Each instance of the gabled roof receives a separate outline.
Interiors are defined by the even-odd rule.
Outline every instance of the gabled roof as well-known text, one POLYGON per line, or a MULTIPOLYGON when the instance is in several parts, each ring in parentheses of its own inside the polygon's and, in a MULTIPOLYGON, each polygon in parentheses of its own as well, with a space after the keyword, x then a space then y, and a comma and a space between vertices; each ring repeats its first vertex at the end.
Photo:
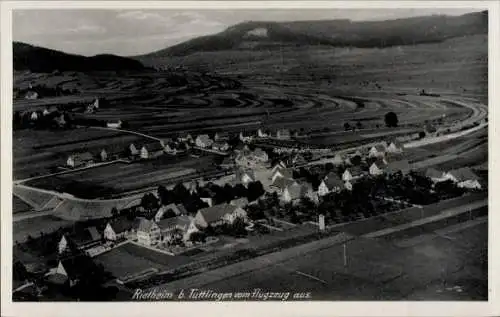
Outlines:
POLYGON ((376 145, 369 149, 372 150, 370 149, 375 148, 377 152, 385 152, 385 147, 383 145, 379 144, 376 145))
POLYGON ((411 168, 410 164, 409 164, 408 160, 399 160, 401 161, 396 161, 388 163, 387 168, 386 166, 386 171, 390 173, 401 171, 402 172, 406 172, 410 170, 411 168))
POLYGON ((74 160, 88 161, 93 159, 93 155, 89 152, 80 152, 82 153, 77 153, 70 155, 73 159, 74 160))
POLYGON ((434 168, 428 168, 425 173, 425 176, 431 178, 439 178, 443 177, 444 172, 438 170, 434 168))
POLYGON ((153 141, 155 142, 147 143, 143 144, 143 146, 148 152, 161 151, 164 149, 162 145, 159 141, 153 141))
POLYGON ((96 227, 92 226, 92 227, 87 228, 88 232, 89 232, 91 237, 94 241, 102 239, 101 238, 101 236, 98 231, 96 227))
POLYGON ((108 145, 105 145, 107 146, 103 147, 99 153, 103 151, 102 150, 104 150, 108 156, 111 155, 115 155, 123 153, 125 153, 126 149, 126 146, 121 144, 112 144, 108 145))
POLYGON ((81 254, 82 255, 77 255, 71 256, 60 261, 64 268, 69 278, 75 278, 84 275, 93 267, 93 263, 91 259, 85 255, 81 254))
POLYGON ((405 156, 403 154, 395 153, 388 152, 387 154, 386 152, 385 158, 384 158, 387 163, 401 161, 402 159, 403 161, 405 156))
POLYGON ((359 166, 353 166, 348 168, 345 170, 349 170, 350 174, 353 176, 357 176, 363 174, 363 171, 361 167, 359 166))
POLYGON ((256 156, 260 157, 267 156, 267 153, 263 150, 261 148, 257 148, 253 151, 253 155, 256 156))
POLYGON ((275 181, 271 185, 281 189, 285 189, 288 186, 294 183, 296 183, 294 180, 286 178, 279 177, 275 179, 275 181))
POLYGON ((247 205, 248 205, 248 199, 246 197, 242 197, 240 198, 234 199, 230 201, 230 204, 236 206, 243 208, 244 207, 247 205))
POLYGON ((329 190, 330 190, 336 187, 340 187, 340 188, 344 187, 344 183, 336 174, 333 176, 329 177, 325 177, 325 178, 323 181, 329 190))
POLYGON ((208 134, 201 134, 203 135, 198 135, 196 139, 201 141, 202 142, 206 142, 211 141, 211 140, 208 134))
POLYGON ((249 176, 252 180, 253 181, 255 181, 256 178, 254 172, 251 170, 247 170, 237 169, 235 173, 236 177, 236 179, 241 180, 245 174, 249 176))
POLYGON ((145 218, 140 218, 139 227, 138 226, 138 231, 147 232, 149 232, 153 226, 154 224, 154 222, 145 218))
POLYGON ((288 192, 291 198, 292 199, 296 199, 300 198, 302 193, 303 193, 302 187, 300 184, 294 183, 286 187, 286 189, 288 192))
POLYGON ((447 172, 450 174, 454 177, 459 181, 474 180, 478 180, 479 178, 470 168, 467 167, 461 168, 447 172))
POLYGON ((134 228, 134 221, 128 220, 128 219, 124 217, 120 217, 112 220, 109 223, 111 227, 116 234, 119 234, 123 232, 128 231, 134 228))
POLYGON ((198 211, 203 217, 207 223, 209 223, 217 221, 227 214, 231 214, 232 213, 239 207, 233 205, 227 204, 221 204, 219 205, 214 205, 214 206, 201 209, 198 211))
MULTIPOLYGON (((377 159, 373 161, 372 160, 372 164, 375 164, 378 168, 382 168, 386 165, 383 159, 377 158, 379 159, 377 159)), ((371 165, 370 166, 371 168, 371 165)))
POLYGON ((187 212, 185 208, 182 204, 178 204, 172 203, 165 206, 160 207, 160 209, 158 212, 163 211, 163 212, 167 212, 168 210, 172 210, 176 215, 180 215, 187 214, 187 212))
POLYGON ((293 171, 290 169, 283 168, 279 168, 273 173, 273 177, 279 172, 285 178, 293 179, 293 171))
POLYGON ((393 140, 389 142, 388 144, 390 147, 391 143, 392 145, 393 143, 396 148, 400 148, 402 147, 402 143, 400 141, 396 140, 393 140))
POLYGON ((180 226, 187 226, 191 223, 191 219, 189 216, 185 215, 181 215, 179 216, 163 219, 159 222, 158 223, 158 227, 159 225, 160 229, 165 229, 173 227, 177 225, 180 226))

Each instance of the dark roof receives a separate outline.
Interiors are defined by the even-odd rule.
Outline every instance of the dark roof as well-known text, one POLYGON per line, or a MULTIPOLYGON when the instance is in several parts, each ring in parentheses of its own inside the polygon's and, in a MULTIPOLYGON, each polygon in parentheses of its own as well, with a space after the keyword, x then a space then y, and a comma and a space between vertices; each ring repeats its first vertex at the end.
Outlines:
POLYGON ((101 153, 103 149, 107 154, 108 155, 115 155, 124 153, 126 149, 126 146, 122 144, 111 144, 101 149, 101 153))
POLYGON ((101 236, 97 230, 97 228, 93 226, 87 229, 91 236, 92 240, 96 241, 101 239, 101 236))
POLYGON ((425 173, 425 176, 431 178, 441 178, 443 176, 443 172, 433 168, 428 168, 425 173))
POLYGON ((129 220, 125 217, 118 217, 120 218, 116 218, 109 222, 110 225, 115 233, 118 234, 127 231, 131 230, 134 226, 134 222, 133 220, 129 220))
POLYGON ((185 215, 181 215, 179 216, 173 217, 162 219, 162 220, 158 222, 158 227, 159 225, 160 229, 165 229, 170 228, 177 225, 182 226, 188 226, 191 222, 191 218, 185 215))
POLYGON ((139 227, 138 226, 138 231, 147 232, 149 232, 154 224, 154 222, 145 218, 140 218, 139 227))
MULTIPOLYGON (((376 145, 372 147, 373 149, 374 148, 379 152, 385 152, 385 147, 383 145, 379 144, 376 145)), ((370 149, 371 151, 371 147, 370 149)))
POLYGON ((341 189, 344 185, 344 183, 336 174, 335 177, 329 177, 324 179, 323 181, 329 190, 330 189, 337 187, 341 187, 341 189))
POLYGON ((65 270, 68 275, 68 277, 73 278, 78 277, 86 273, 91 270, 94 264, 91 259, 87 256, 82 254, 83 255, 74 255, 61 260, 61 262, 65 270))
POLYGON ((224 215, 232 213, 239 207, 233 205, 227 204, 221 204, 219 205, 214 205, 214 206, 201 209, 198 211, 203 217, 207 223, 215 222, 216 221, 222 218, 224 215))
POLYGON ((462 168, 450 171, 448 173, 454 176, 457 180, 461 181, 472 180, 478 180, 479 178, 470 168, 466 167, 462 168))
POLYGON ((164 212, 168 212, 166 211, 171 210, 177 215, 183 215, 187 214, 187 212, 185 208, 182 204, 177 204, 173 203, 160 207, 164 209, 164 212))
POLYGON ((161 151, 164 149, 162 145, 159 141, 153 141, 155 142, 147 143, 143 144, 143 148, 144 146, 148 152, 161 151))
POLYGON ((363 174, 363 171, 361 167, 359 166, 354 166, 347 168, 352 176, 357 176, 363 174))
POLYGON ((89 152, 84 152, 80 153, 76 153, 71 155, 75 161, 79 160, 84 161, 88 161, 93 159, 93 155, 89 152))
POLYGON ((242 197, 240 198, 234 199, 230 201, 230 204, 240 207, 244 208, 247 204, 248 206, 248 199, 246 197, 242 197))
POLYGON ((275 181, 271 185, 281 189, 284 189, 290 185, 296 183, 294 180, 286 178, 279 177, 275 179, 275 181))
POLYGON ((279 172, 285 178, 293 179, 293 171, 291 169, 287 169, 279 168, 273 173, 273 178, 275 174, 279 172))

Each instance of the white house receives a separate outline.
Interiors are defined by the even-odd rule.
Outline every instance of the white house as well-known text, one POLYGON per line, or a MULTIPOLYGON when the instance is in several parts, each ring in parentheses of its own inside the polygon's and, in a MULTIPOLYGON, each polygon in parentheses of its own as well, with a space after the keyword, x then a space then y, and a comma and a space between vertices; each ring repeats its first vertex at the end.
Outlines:
POLYGON ((369 151, 369 157, 384 157, 385 153, 385 147, 382 145, 376 145, 372 147, 371 147, 369 151))
POLYGON ((293 173, 291 169, 278 168, 272 173, 272 177, 271 178, 272 182, 275 182, 276 179, 279 178, 293 179, 293 173))
POLYGON ((194 218, 186 215, 181 215, 179 216, 163 219, 158 223, 163 241, 169 241, 173 240, 176 236, 181 239, 185 241, 189 240, 190 235, 194 232, 199 231, 195 224, 194 218))
POLYGON ((350 181, 353 179, 355 179, 361 177, 363 173, 361 169, 359 167, 355 166, 354 167, 347 169, 346 169, 342 175, 342 180, 345 181, 350 181))
POLYGON ((435 183, 447 180, 447 179, 445 176, 446 173, 433 168, 428 168, 426 171, 425 176, 429 178, 435 183))
POLYGON ((277 132, 277 136, 276 134, 277 139, 286 140, 290 139, 291 137, 290 131, 287 129, 279 129, 277 132))
POLYGON ((253 137, 250 133, 246 131, 242 131, 241 133, 240 131, 239 138, 241 142, 247 143, 252 141, 253 137))
POLYGON ((115 219, 107 223, 103 233, 103 236, 105 240, 114 242, 121 239, 126 238, 128 234, 133 232, 134 228, 133 227, 134 222, 126 219, 120 218, 122 219, 115 219))
POLYGON ((148 246, 152 246, 158 244, 161 240, 161 231, 157 224, 153 221, 141 217, 137 231, 137 239, 138 243, 148 246))
POLYGON ((344 161, 341 155, 340 154, 336 154, 332 161, 331 162, 333 165, 338 166, 344 164, 344 161))
POLYGON ((261 138, 264 138, 269 136, 269 134, 265 131, 263 129, 259 128, 257 132, 257 136, 261 138))
POLYGON ((445 173, 444 178, 451 180, 456 183, 458 187, 473 189, 481 189, 482 186, 479 182, 479 177, 469 168, 465 167, 454 170, 445 173))
POLYGON ((280 198, 282 202, 287 203, 295 202, 304 197, 309 196, 311 195, 313 191, 311 186, 308 184, 302 184, 295 183, 288 185, 283 191, 280 198))
POLYGON ((139 155, 139 151, 134 143, 131 143, 128 148, 129 149, 129 153, 133 156, 139 155))
POLYGON ((140 156, 142 159, 146 159, 155 158, 160 156, 163 155, 164 151, 164 147, 162 145, 158 140, 157 142, 153 142, 151 143, 145 144, 141 147, 140 156))
POLYGON ((209 148, 212 146, 213 142, 213 140, 206 134, 202 134, 204 135, 198 135, 195 141, 196 146, 200 147, 201 148, 209 148))
POLYGON ((247 170, 237 169, 235 173, 235 181, 236 183, 240 183, 244 185, 246 188, 250 182, 254 182, 256 179, 255 175, 251 170, 247 170))
POLYGON ((247 217, 247 214, 245 210, 239 207, 233 205, 227 204, 221 204, 210 207, 201 209, 197 213, 195 217, 195 223, 202 228, 205 228, 209 226, 216 226, 221 224, 226 223, 232 224, 238 217, 246 221, 247 217))
POLYGON ((383 166, 381 162, 373 162, 369 168, 369 174, 375 176, 382 175, 384 171, 383 170, 383 166))
POLYGON ((31 114, 30 118, 33 122, 34 121, 38 120, 38 113, 35 111, 34 110, 31 114))
POLYGON ((73 168, 77 167, 86 166, 90 165, 94 163, 94 159, 91 153, 87 152, 83 152, 85 153, 79 153, 70 155, 65 163, 69 166, 73 168))
POLYGON ((386 152, 391 153, 401 153, 403 152, 403 148, 399 142, 395 141, 394 141, 390 143, 386 150, 386 152))
POLYGON ((337 175, 333 173, 329 173, 322 181, 319 186, 318 189, 318 195, 321 197, 331 192, 340 192, 344 187, 344 183, 337 175))
POLYGON ((122 121, 120 120, 116 121, 107 122, 107 127, 110 128, 120 129, 122 126, 122 121))
POLYGON ((67 238, 63 235, 60 240, 58 244, 58 253, 61 254, 67 251, 69 251, 69 244, 67 238))

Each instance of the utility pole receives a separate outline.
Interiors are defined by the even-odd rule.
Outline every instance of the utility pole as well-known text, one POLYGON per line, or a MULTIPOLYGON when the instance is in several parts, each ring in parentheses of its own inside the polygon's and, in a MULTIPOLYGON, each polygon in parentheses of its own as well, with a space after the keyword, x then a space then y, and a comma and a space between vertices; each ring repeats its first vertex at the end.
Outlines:
POLYGON ((344 267, 348 266, 347 265, 347 260, 346 249, 346 245, 344 242, 343 247, 343 253, 344 263, 344 267))

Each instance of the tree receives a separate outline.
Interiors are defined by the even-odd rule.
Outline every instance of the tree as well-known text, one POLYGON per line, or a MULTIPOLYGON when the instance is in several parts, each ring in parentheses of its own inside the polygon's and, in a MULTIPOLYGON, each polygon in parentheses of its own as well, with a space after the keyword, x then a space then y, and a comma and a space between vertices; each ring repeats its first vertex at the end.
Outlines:
POLYGON ((426 136, 426 133, 424 131, 420 131, 419 134, 419 138, 422 139, 426 136))
POLYGON ((157 192, 158 196, 160 200, 161 205, 168 205, 170 202, 171 204, 171 195, 169 195, 169 191, 163 185, 159 185, 157 192))
POLYGON ((201 231, 197 231, 190 234, 189 240, 193 242, 205 242, 207 236, 206 233, 205 233, 201 231))
POLYGON ((114 217, 118 216, 119 212, 117 208, 115 207, 114 206, 111 210, 111 214, 113 218, 114 217))
POLYGON ((351 125, 347 122, 345 122, 344 125, 344 130, 347 131, 351 129, 351 125))
POLYGON ((358 155, 354 156, 351 159, 351 163, 356 166, 360 165, 361 163, 361 157, 358 155))
POLYGON ((141 204, 140 204, 145 210, 150 211, 151 211, 158 208, 159 206, 159 202, 157 198, 151 193, 146 193, 142 198, 141 200, 141 204))
POLYGON ((396 114, 397 113, 392 112, 388 112, 385 116, 385 123, 387 127, 397 127, 398 125, 398 118, 396 114))
POLYGON ((330 162, 325 164, 325 169, 326 171, 330 171, 333 170, 334 166, 333 163, 330 162))
POLYGON ((248 184, 248 188, 247 197, 249 201, 253 201, 255 200, 264 194, 264 192, 265 192, 262 184, 260 181, 256 181, 248 184))

